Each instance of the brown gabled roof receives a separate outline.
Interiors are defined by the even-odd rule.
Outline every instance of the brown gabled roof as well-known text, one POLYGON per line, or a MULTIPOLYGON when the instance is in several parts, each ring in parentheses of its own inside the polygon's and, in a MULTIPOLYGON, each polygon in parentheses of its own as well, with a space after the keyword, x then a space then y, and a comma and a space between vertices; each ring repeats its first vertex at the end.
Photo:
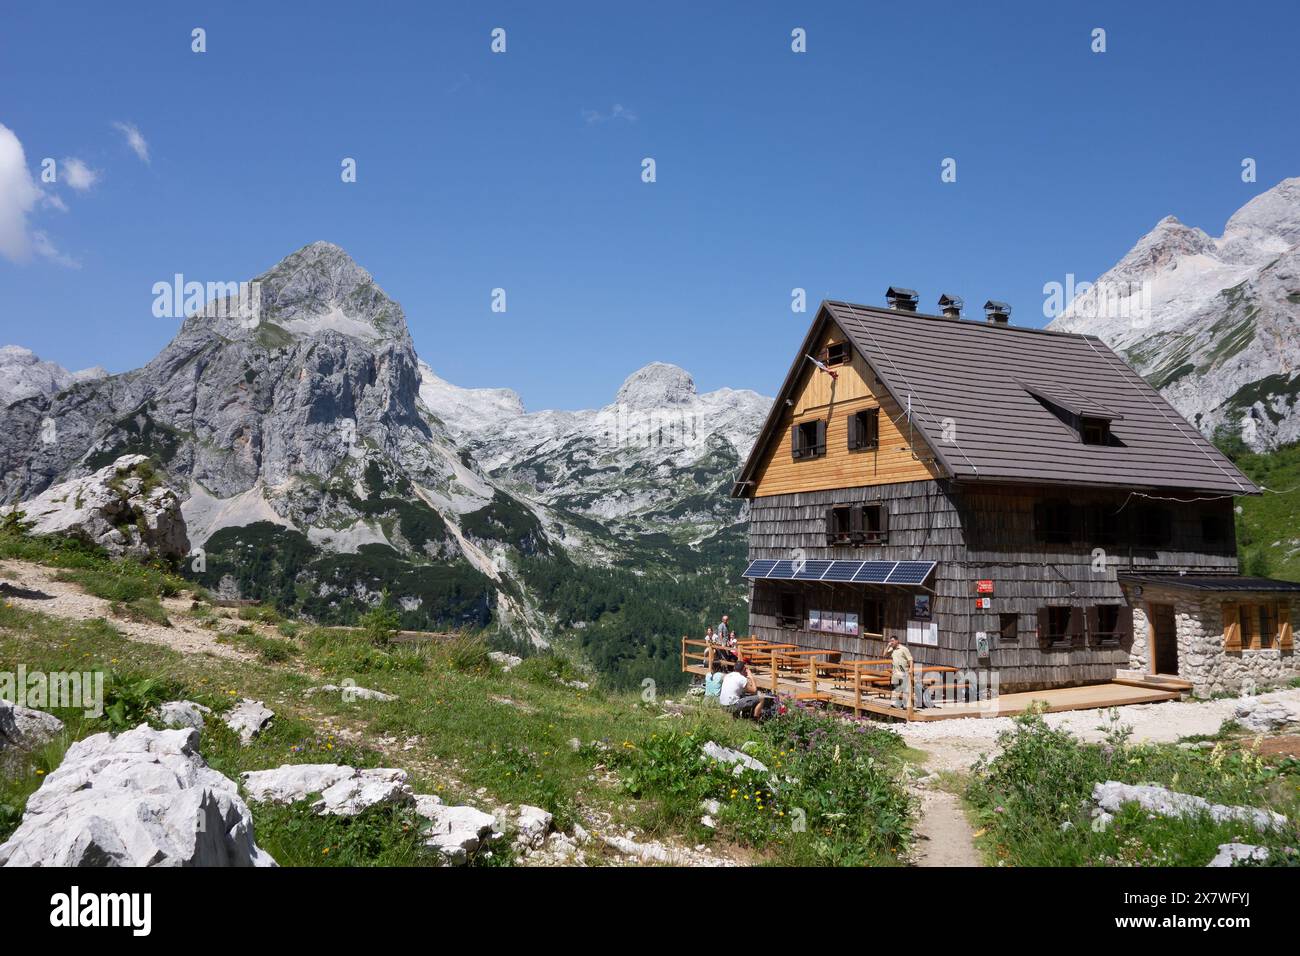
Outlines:
POLYGON ((1050 483, 1223 494, 1258 494, 1259 489, 1158 393, 1097 337, 904 312, 825 300, 733 492, 743 496, 784 411, 784 402, 798 381, 807 345, 828 319, 837 323, 901 407, 911 408, 912 421, 951 478, 963 481, 1050 483), (1115 445, 1088 445, 1025 386, 1027 382, 1043 393, 1048 385, 1057 397, 1074 396, 1070 402, 1111 419, 1110 429, 1115 445))

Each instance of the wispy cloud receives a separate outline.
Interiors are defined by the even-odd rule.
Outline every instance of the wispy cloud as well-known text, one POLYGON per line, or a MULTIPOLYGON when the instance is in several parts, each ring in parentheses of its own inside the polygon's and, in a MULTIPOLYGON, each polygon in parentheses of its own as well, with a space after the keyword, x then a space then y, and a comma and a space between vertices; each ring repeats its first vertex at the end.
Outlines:
POLYGON ((42 205, 54 208, 61 212, 65 213, 69 211, 68 207, 64 201, 58 194, 52 193, 44 193, 41 197, 42 205))
POLYGON ((147 164, 150 162, 149 149, 148 144, 138 128, 132 123, 119 121, 115 121, 112 126, 123 134, 129 147, 133 150, 139 159, 147 164))
POLYGON ((77 260, 58 251, 43 231, 35 231, 32 235, 32 246, 38 255, 65 267, 75 269, 81 269, 81 263, 77 260))
POLYGON ((635 123, 638 118, 636 114, 621 104, 615 103, 607 113, 596 110, 585 109, 580 112, 587 125, 594 125, 607 123, 615 121, 625 121, 629 123, 635 123))
POLYGON ((62 160, 62 179, 72 189, 84 192, 93 187, 100 179, 100 172, 91 168, 80 159, 70 157, 62 160))

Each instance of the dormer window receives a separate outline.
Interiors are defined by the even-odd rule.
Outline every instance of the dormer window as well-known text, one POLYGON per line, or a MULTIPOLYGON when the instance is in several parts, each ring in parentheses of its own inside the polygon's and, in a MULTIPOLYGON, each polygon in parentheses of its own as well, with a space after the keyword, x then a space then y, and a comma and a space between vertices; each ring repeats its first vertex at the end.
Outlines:
POLYGON ((796 460, 820 457, 826 454, 826 422, 823 418, 810 421, 797 423, 793 426, 791 435, 792 447, 792 457, 796 460))
POLYGON ((1080 433, 1084 444, 1104 446, 1110 444, 1110 424, 1108 419, 1084 416, 1080 418, 1080 433))
POLYGON ((879 408, 873 408, 864 410, 851 414, 848 419, 848 446, 849 450, 870 449, 876 449, 879 445, 879 408))
POLYGON ((850 361, 851 355, 851 348, 849 342, 845 341, 843 342, 831 343, 826 350, 826 365, 833 366, 846 364, 850 361))

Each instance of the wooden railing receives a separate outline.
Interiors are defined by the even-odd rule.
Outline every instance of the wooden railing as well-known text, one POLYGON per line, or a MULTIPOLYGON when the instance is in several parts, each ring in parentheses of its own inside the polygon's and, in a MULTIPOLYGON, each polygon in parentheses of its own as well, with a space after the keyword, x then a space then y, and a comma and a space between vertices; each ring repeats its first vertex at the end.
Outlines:
MULTIPOLYGON (((886 659, 841 661, 839 651, 763 641, 752 637, 737 641, 736 653, 749 668, 757 686, 774 694, 780 693, 782 681, 788 685, 791 696, 797 700, 815 700, 852 708, 857 715, 864 709, 879 710, 866 702, 892 699, 898 691, 894 684, 892 660, 886 659)), ((919 665, 913 662, 908 675, 906 717, 912 720, 919 695, 938 684, 955 692, 967 686, 955 678, 949 683, 946 676, 958 674, 958 668, 946 665, 919 665)), ((682 636, 681 667, 683 672, 708 674, 713 646, 704 640, 682 636)))

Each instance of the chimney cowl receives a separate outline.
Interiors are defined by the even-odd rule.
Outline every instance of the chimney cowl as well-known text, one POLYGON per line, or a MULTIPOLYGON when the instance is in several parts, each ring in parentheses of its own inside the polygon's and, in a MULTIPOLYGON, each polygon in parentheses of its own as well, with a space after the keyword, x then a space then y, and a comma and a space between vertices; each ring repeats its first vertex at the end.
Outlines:
POLYGON ((1010 305, 1004 302, 989 299, 984 306, 987 323, 995 325, 1005 325, 1009 324, 1009 318, 1012 310, 1010 305))
POLYGON ((951 318, 960 318, 964 304, 963 299, 959 296, 943 293, 938 300, 938 304, 944 317, 951 318))
POLYGON ((911 289, 891 286, 886 293, 886 300, 890 308, 894 310, 916 312, 919 297, 917 292, 911 289))

